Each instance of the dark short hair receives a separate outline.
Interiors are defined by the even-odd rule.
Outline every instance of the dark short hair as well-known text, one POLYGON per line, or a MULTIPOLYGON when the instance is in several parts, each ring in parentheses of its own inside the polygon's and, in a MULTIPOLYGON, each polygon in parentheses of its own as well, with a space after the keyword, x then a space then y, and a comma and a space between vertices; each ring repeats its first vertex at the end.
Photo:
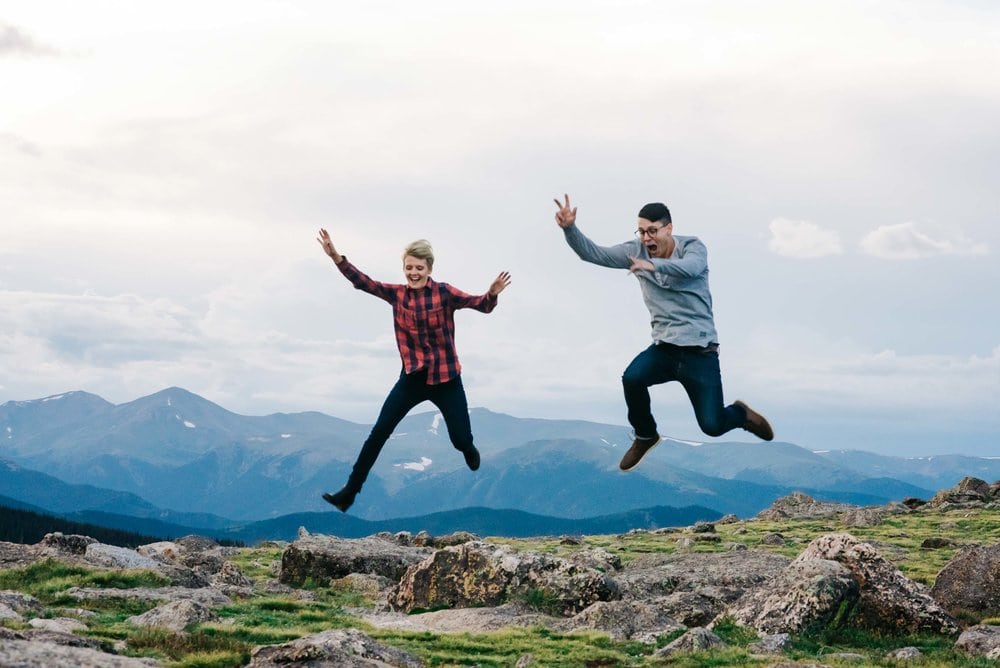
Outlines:
POLYGON ((665 221, 667 225, 672 222, 670 212, 666 205, 662 203, 657 202, 647 204, 642 207, 639 212, 638 217, 654 222, 665 221))

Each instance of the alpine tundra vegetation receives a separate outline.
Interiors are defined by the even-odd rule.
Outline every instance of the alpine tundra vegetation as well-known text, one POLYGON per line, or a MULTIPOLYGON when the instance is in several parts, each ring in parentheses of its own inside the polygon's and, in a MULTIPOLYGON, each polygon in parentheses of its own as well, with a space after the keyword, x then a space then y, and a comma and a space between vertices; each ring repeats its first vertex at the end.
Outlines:
POLYGON ((195 535, 143 545, 134 550, 107 545, 88 537, 53 533, 34 544, 0 543, 0 665, 25 665, 234 667, 239 666, 730 666, 824 665, 829 666, 990 666, 1000 654, 1000 603, 984 593, 997 591, 1000 556, 999 485, 970 478, 926 501, 919 499, 866 508, 818 502, 802 494, 781 498, 755 518, 725 517, 716 521, 612 535, 485 538, 462 532, 441 536, 400 532, 352 540, 301 531, 297 540, 231 548, 195 535))

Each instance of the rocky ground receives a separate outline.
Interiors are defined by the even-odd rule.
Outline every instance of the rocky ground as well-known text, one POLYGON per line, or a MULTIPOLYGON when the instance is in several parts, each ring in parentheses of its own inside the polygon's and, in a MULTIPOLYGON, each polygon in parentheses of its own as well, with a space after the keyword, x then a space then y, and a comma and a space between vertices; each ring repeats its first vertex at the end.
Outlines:
POLYGON ((87 537, 52 534, 36 545, 0 543, 0 666, 398 666, 453 665, 514 666, 784 665, 985 666, 1000 658, 1000 486, 968 478, 928 500, 912 499, 872 509, 820 502, 801 494, 789 495, 750 521, 727 516, 718 522, 609 536, 488 539, 462 533, 445 536, 386 534, 351 540, 302 532, 293 543, 233 549, 196 536, 129 549, 103 545, 87 537))

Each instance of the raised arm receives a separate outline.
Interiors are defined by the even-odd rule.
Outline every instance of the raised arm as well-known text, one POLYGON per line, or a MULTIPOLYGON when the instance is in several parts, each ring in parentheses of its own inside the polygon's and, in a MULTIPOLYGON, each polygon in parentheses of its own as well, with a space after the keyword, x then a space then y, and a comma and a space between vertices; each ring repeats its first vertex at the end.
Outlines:
POLYGON ((498 302, 497 295, 510 285, 511 280, 509 272, 503 271, 496 277, 485 295, 472 295, 465 293, 450 285, 445 284, 449 295, 449 301, 452 308, 456 310, 462 308, 471 308, 486 313, 491 312, 496 306, 498 302))
POLYGON ((324 227, 319 230, 319 236, 316 241, 321 245, 324 251, 338 266, 344 259, 342 255, 338 253, 332 242, 331 238, 328 232, 324 227))
POLYGON ((614 268, 629 268, 632 264, 631 256, 635 256, 639 250, 638 242, 628 242, 608 247, 600 246, 594 243, 581 232, 575 224, 577 208, 571 206, 569 196, 564 194, 565 203, 560 203, 558 199, 554 200, 558 210, 555 216, 557 224, 563 230, 567 243, 571 248, 582 260, 602 266, 614 268))
POLYGON ((329 233, 324 229, 320 229, 317 240, 323 248, 325 253, 333 260, 340 271, 352 284, 355 288, 369 293, 390 303, 394 301, 396 291, 393 286, 372 279, 356 267, 337 251, 333 244, 329 233))

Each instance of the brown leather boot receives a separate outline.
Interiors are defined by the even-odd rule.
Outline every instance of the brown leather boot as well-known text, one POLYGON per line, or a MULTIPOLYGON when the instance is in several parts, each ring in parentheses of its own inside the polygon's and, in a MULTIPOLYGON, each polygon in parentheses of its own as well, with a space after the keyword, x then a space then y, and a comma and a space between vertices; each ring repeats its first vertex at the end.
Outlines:
POLYGON ((766 418, 754 410, 741 400, 736 400, 733 404, 745 410, 746 420, 742 428, 765 441, 771 441, 774 437, 774 433, 770 424, 766 418))
POLYGON ((633 441, 632 445, 622 458, 619 466, 622 471, 627 471, 633 468, 637 465, 647 452, 657 445, 662 440, 658 434, 657 436, 649 438, 636 437, 633 441))
POLYGON ((322 498, 329 503, 333 505, 341 511, 346 513, 349 508, 353 503, 357 494, 361 490, 349 484, 334 494, 327 493, 323 493, 322 498))

